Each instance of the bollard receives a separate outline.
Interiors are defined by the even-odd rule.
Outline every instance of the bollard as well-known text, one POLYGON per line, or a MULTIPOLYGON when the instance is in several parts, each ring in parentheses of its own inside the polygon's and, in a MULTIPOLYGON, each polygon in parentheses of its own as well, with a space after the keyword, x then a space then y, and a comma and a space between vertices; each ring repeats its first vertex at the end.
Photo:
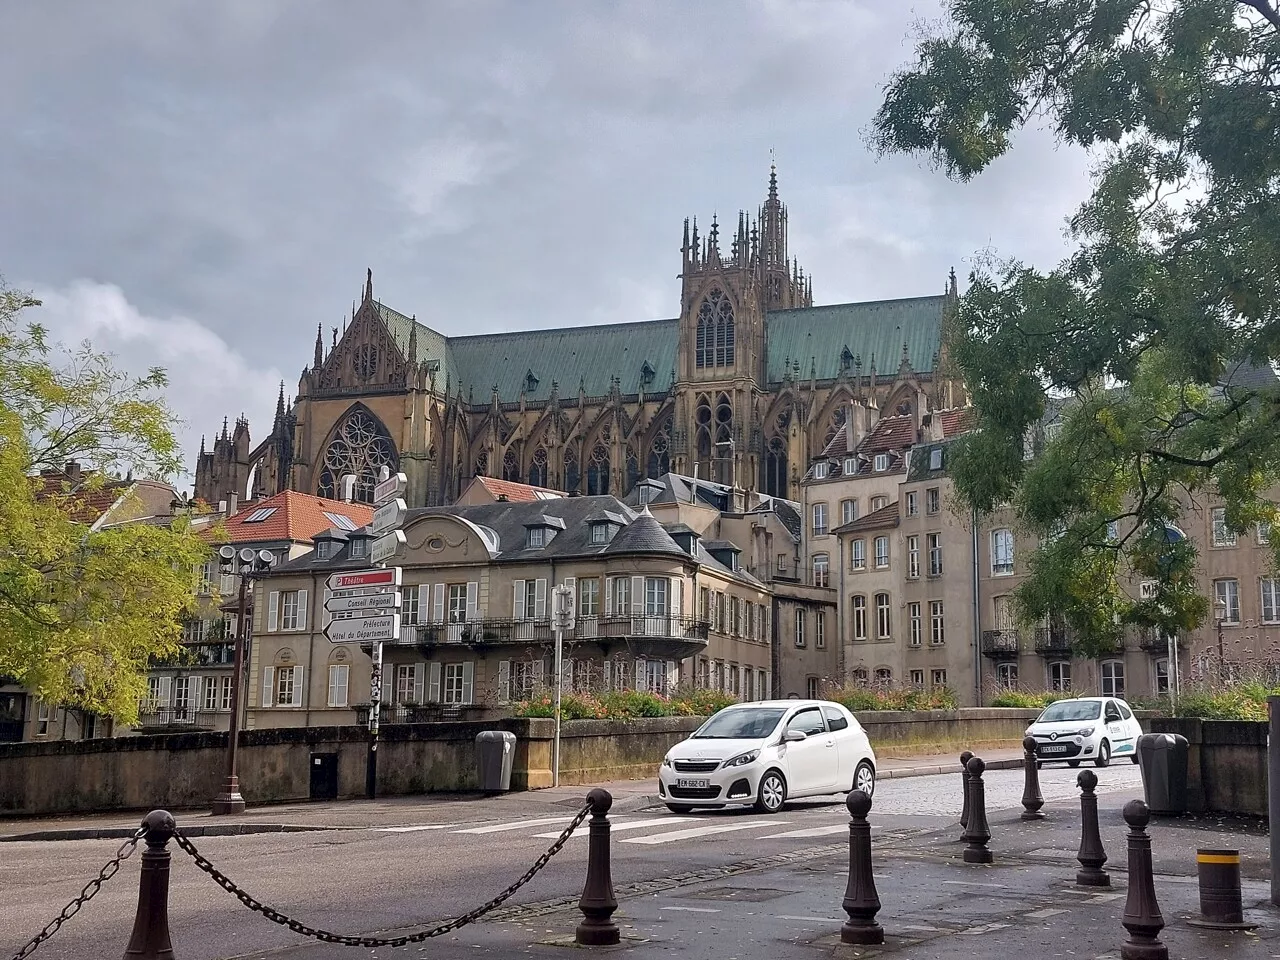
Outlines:
POLYGON ((963 859, 965 863, 988 864, 993 863, 993 856, 987 845, 990 839, 990 831, 985 806, 985 785, 982 778, 985 767, 984 761, 975 756, 968 761, 967 768, 969 781, 968 794, 970 801, 969 821, 962 839, 967 845, 963 853, 963 859))
MULTIPOLYGON (((965 829, 968 824, 970 808, 968 763, 973 756, 972 752, 966 750, 960 754, 960 762, 962 774, 962 811, 960 817, 960 825, 965 829)), ((964 836, 962 831, 962 842, 964 836)))
POLYGON ((1259 925, 1245 922, 1242 903, 1240 857, 1237 850, 1198 849, 1197 854, 1200 918, 1187 920, 1190 925, 1211 929, 1228 930, 1253 930, 1259 925))
POLYGON ((131 937, 124 955, 125 960, 173 960, 174 956, 170 937, 168 917, 168 899, 171 855, 166 846, 176 828, 174 819, 168 811, 156 810, 148 814, 141 823, 144 828, 146 848, 142 854, 138 905, 131 937))
POLYGON ((1158 938, 1165 925, 1155 894, 1150 837, 1144 832, 1151 815, 1147 806, 1142 800, 1132 800, 1123 807, 1123 816, 1130 828, 1128 836, 1128 894, 1122 922, 1129 935, 1121 950, 1121 960, 1168 960, 1168 949, 1158 938))
POLYGON ((1081 812, 1082 834, 1077 859, 1083 868, 1077 873, 1076 884, 1084 886, 1110 886, 1110 877, 1102 867, 1108 859, 1100 837, 1098 813, 1098 801, 1095 791, 1098 781, 1097 777, 1091 770, 1084 770, 1077 775, 1077 783, 1081 790, 1081 812))
POLYGON ((1041 812, 1044 802, 1038 778, 1037 744, 1035 738, 1029 736, 1023 739, 1024 756, 1023 760, 1024 772, 1024 791, 1021 803, 1024 809, 1020 819, 1028 821, 1045 819, 1045 814, 1041 812))
POLYGON ((620 929, 610 918, 618 906, 612 883, 610 860, 610 825, 607 814, 612 804, 612 794, 601 788, 595 788, 586 796, 592 815, 589 825, 589 845, 587 875, 579 905, 585 919, 576 927, 575 940, 576 944, 593 946, 614 945, 620 943, 620 929))
POLYGON ((848 794, 846 802, 851 818, 849 829, 849 871, 845 895, 842 905, 849 918, 841 927, 841 941, 846 944, 880 944, 884 942, 884 929, 874 920, 881 907, 876 889, 872 865, 871 830, 867 817, 872 805, 871 797, 861 790, 854 790, 848 794))

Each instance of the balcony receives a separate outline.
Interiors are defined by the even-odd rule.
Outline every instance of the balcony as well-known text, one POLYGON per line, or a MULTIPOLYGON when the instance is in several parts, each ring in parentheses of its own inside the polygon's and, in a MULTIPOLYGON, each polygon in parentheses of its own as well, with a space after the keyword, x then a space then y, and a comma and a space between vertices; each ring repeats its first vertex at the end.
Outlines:
MULTIPOLYGON (((425 704, 410 706, 399 704, 381 704, 379 711, 379 725, 388 724, 465 721, 479 719, 488 708, 483 704, 425 704)), ((357 705, 355 709, 357 725, 367 726, 369 722, 370 707, 366 705, 357 705)))
POLYGON ((1035 629, 1034 645, 1036 653, 1049 659, 1072 659, 1073 649, 1069 635, 1065 628, 1060 626, 1044 627, 1035 629))
POLYGON ((1164 656, 1168 654, 1168 635, 1162 631, 1155 628, 1144 628, 1137 633, 1137 645, 1139 650, 1153 655, 1164 656))
MULTIPOLYGON (((630 650, 635 656, 668 659, 683 659, 701 652, 706 647, 709 630, 708 621, 694 617, 636 615, 578 617, 574 629, 564 632, 565 641, 587 641, 597 643, 607 654, 622 649, 630 650)), ((525 620, 483 619, 460 623, 420 625, 416 627, 416 643, 423 649, 458 644, 480 647, 502 645, 553 644, 556 637, 550 619, 525 620)))
POLYGON ((1020 637, 1016 630, 1007 629, 983 631, 981 635, 981 650, 983 655, 995 659, 1009 659, 1018 657, 1020 645, 1020 637))
POLYGON ((144 708, 139 714, 138 728, 145 732, 172 732, 180 730, 210 730, 215 728, 219 714, 211 711, 200 711, 190 707, 163 707, 148 709, 144 708))

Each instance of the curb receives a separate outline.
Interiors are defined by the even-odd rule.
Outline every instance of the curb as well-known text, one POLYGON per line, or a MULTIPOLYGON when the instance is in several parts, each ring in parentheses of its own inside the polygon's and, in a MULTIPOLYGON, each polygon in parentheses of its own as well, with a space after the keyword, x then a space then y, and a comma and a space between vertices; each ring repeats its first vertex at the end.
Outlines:
MULTIPOLYGON (((196 825, 181 828, 184 835, 192 838, 201 837, 235 836, 268 833, 312 832, 338 830, 368 829, 361 827, 285 824, 262 824, 245 823, 211 826, 196 825)), ((80 828, 40 831, 0 836, 0 842, 39 841, 62 841, 130 838, 137 832, 137 828, 111 827, 107 828, 80 828)))
MULTIPOLYGON (((921 766, 886 770, 877 772, 876 779, 897 779, 922 776, 930 776, 954 773, 961 773, 958 760, 955 764, 921 766)), ((1023 761, 1020 757, 987 761, 985 770, 1021 769, 1023 765, 1023 761)))

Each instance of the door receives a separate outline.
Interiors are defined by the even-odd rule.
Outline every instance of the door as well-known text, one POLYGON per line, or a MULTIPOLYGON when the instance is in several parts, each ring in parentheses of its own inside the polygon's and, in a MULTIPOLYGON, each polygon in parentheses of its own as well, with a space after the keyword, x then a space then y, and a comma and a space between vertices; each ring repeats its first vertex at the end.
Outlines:
POLYGON ((1112 704, 1120 716, 1120 722, 1115 725, 1116 733, 1112 739, 1113 747, 1113 754, 1121 754, 1131 756, 1136 754, 1136 742, 1142 731, 1139 722, 1124 702, 1117 701, 1112 704))
POLYGON ((786 732, 798 731, 807 735, 805 740, 786 743, 786 755, 788 795, 794 797, 834 792, 838 787, 839 761, 834 737, 827 729, 818 707, 801 709, 788 722, 786 732))
POLYGON ((338 795, 338 755, 334 753, 312 753, 311 759, 309 796, 311 800, 336 800, 338 795))
POLYGON ((1110 743, 1112 755, 1132 753, 1135 746, 1118 705, 1114 700, 1108 700, 1104 706, 1104 721, 1107 739, 1110 743))
POLYGON ((861 740, 855 733, 843 711, 838 706, 830 705, 822 708, 830 736, 835 740, 838 763, 836 780, 837 788, 842 790, 854 783, 854 772, 858 763, 864 756, 861 740))

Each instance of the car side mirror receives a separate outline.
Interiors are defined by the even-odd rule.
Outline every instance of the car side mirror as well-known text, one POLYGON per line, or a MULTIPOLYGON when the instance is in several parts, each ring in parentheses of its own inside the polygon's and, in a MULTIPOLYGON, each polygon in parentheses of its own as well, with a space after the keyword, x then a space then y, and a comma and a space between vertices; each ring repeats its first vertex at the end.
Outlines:
POLYGON ((807 734, 802 731, 796 730, 788 730, 784 733, 783 740, 786 742, 800 742, 807 739, 807 734))

